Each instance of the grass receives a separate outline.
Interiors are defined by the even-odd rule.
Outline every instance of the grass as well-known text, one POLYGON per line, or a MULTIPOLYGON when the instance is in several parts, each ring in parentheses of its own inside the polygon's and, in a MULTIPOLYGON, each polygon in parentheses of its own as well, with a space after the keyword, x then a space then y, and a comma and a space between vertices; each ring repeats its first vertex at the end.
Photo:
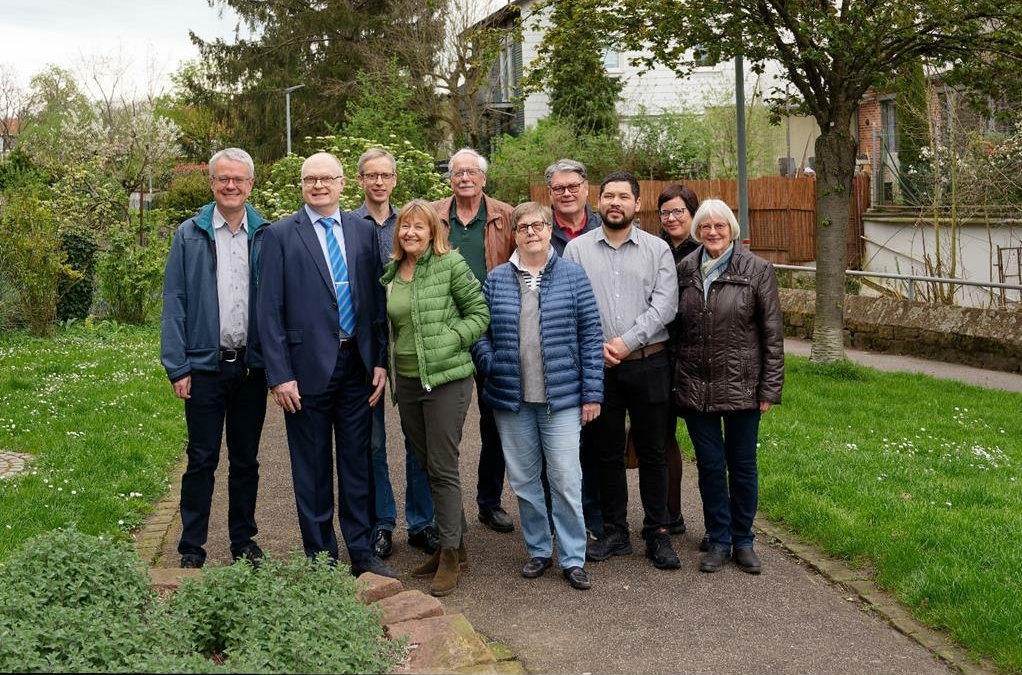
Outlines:
MULTIPOLYGON (((871 570, 877 580, 926 624, 946 630, 958 643, 1012 672, 1022 672, 1022 494, 1019 478, 1022 459, 1022 395, 982 389, 918 375, 879 372, 849 364, 814 366, 805 358, 788 357, 784 403, 763 416, 759 449, 762 515, 781 523, 829 554, 871 570)), ((31 453, 35 458, 28 473, 0 482, 0 561, 36 534, 72 524, 85 533, 126 535, 165 493, 186 439, 181 403, 173 398, 158 359, 158 327, 131 328, 100 324, 63 329, 55 340, 39 340, 11 334, 0 335, 0 449, 31 453)))
POLYGON ((876 580, 927 625, 944 629, 960 644, 1013 672, 1022 671, 1022 488, 1022 395, 978 388, 919 375, 879 372, 847 363, 817 367, 804 358, 788 357, 783 406, 773 408, 762 420, 759 446, 761 514, 786 526, 827 553, 872 570, 876 580))
POLYGON ((181 403, 174 399, 159 360, 158 327, 133 328, 105 322, 97 325, 88 323, 61 330, 54 340, 43 340, 10 333, 0 335, 0 449, 30 454, 33 458, 26 473, 0 481, 0 561, 33 535, 71 525, 86 533, 125 536, 166 492, 176 460, 180 457, 186 439, 181 403))

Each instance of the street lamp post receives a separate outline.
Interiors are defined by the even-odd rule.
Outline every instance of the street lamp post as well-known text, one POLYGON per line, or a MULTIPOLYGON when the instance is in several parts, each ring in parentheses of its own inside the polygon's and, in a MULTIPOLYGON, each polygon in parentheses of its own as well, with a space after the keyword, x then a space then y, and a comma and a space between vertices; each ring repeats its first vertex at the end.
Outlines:
POLYGON ((288 157, 290 155, 292 150, 291 137, 291 122, 290 99, 291 92, 292 92, 305 86, 302 84, 288 87, 284 90, 286 102, 286 133, 287 143, 286 148, 288 157))

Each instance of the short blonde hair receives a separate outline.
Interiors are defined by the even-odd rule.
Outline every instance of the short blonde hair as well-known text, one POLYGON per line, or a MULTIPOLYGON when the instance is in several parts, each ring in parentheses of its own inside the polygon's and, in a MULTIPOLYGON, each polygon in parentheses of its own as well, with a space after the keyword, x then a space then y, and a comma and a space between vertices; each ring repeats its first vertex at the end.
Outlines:
POLYGON ((730 234, 730 241, 737 241, 741 235, 739 224, 731 208, 723 200, 710 198, 703 200, 693 217, 691 236, 702 244, 700 228, 702 222, 712 217, 723 219, 729 224, 730 234))
POLYGON ((437 255, 443 255, 451 250, 448 241, 447 229, 443 224, 433 206, 427 201, 420 199, 414 199, 402 207, 397 215, 392 251, 390 258, 397 261, 402 261, 407 255, 400 245, 400 228, 403 223, 417 216, 425 220, 429 227, 433 253, 437 255))

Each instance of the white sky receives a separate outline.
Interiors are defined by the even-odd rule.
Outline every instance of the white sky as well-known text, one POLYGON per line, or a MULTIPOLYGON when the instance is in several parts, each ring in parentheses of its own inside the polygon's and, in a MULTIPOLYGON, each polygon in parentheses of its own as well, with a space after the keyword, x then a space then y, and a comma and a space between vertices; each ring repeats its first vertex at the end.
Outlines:
POLYGON ((0 64, 12 69, 22 87, 27 87, 30 78, 51 63, 80 74, 83 64, 105 59, 126 69, 118 92, 157 93, 170 89, 169 75, 177 70, 183 61, 198 58, 198 51, 189 38, 189 29, 208 41, 221 36, 233 41, 236 15, 225 12, 223 20, 218 17, 219 9, 209 7, 207 0, 0 0, 0 64))

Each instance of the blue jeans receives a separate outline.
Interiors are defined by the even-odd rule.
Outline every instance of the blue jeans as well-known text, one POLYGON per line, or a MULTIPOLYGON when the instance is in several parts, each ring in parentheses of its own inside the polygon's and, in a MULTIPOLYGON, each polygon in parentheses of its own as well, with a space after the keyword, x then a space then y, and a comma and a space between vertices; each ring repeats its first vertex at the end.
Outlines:
POLYGON ((552 502, 552 516, 558 544, 559 564, 564 569, 584 565, 586 535, 581 502, 582 473, 578 454, 581 426, 581 409, 577 406, 549 414, 546 404, 523 403, 518 413, 494 409, 494 418, 501 437, 508 480, 518 499, 522 529, 529 557, 552 557, 553 546, 544 491, 540 476, 545 461, 552 502))
POLYGON ((756 450, 761 412, 757 409, 730 412, 700 412, 687 409, 684 414, 689 435, 695 450, 699 486, 703 507, 706 530, 711 546, 730 550, 753 547, 752 525, 758 506, 758 475, 756 450))
MULTIPOLYGON (((387 530, 393 532, 396 526, 396 503, 390 478, 387 455, 385 417, 386 401, 381 400, 373 409, 371 438, 375 491, 375 508, 376 520, 373 530, 373 537, 379 530, 387 530)), ((434 521, 434 508, 426 472, 415 455, 413 447, 408 438, 404 436, 406 489, 405 498, 405 515, 408 534, 413 535, 432 525, 434 521)))

